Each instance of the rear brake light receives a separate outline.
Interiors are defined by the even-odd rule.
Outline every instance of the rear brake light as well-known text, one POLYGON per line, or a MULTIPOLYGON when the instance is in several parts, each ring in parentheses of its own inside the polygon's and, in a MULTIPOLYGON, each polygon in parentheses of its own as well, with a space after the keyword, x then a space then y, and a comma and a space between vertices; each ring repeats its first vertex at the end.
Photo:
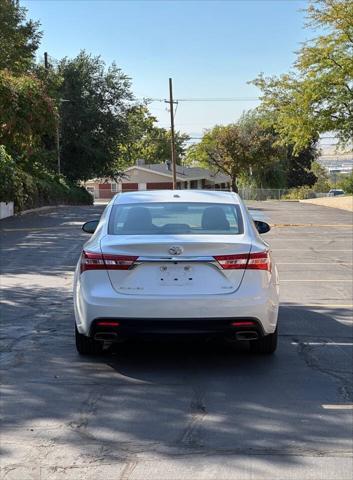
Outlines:
POLYGON ((254 269, 271 271, 271 265, 270 254, 268 250, 263 252, 252 253, 246 254, 236 254, 232 255, 214 256, 215 259, 223 269, 254 269))
POLYGON ((235 255, 230 255, 216 256, 214 257, 218 262, 223 269, 245 269, 248 261, 248 254, 233 254, 235 255))
POLYGON ((103 260, 102 254, 93 253, 89 252, 83 251, 81 257, 81 267, 80 269, 81 273, 87 270, 94 270, 105 269, 104 261, 103 260))
POLYGON ((117 327, 121 324, 119 322, 113 321, 99 321, 98 323, 97 321, 97 326, 102 326, 107 327, 105 326, 113 327, 117 327))
POLYGON ((104 263, 105 263, 107 269, 110 270, 128 270, 134 263, 137 259, 139 257, 135 256, 112 255, 103 254, 104 263))
POLYGON ((255 326, 256 324, 256 322, 252 321, 236 321, 231 323, 231 326, 236 327, 242 327, 255 326))
POLYGON ((134 256, 117 255, 105 254, 94 253, 83 251, 81 258, 81 273, 87 270, 128 270, 134 263, 138 257, 134 256))
POLYGON ((255 269, 271 271, 271 263, 270 252, 268 251, 263 251, 265 252, 251 253, 250 252, 249 259, 246 269, 255 269))

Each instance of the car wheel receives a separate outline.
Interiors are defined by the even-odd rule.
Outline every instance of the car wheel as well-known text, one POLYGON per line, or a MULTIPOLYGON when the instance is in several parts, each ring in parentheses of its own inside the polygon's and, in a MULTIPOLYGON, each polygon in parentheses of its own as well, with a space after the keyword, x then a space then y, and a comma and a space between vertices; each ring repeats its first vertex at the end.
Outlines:
POLYGON ((92 355, 102 353, 103 347, 103 343, 95 340, 80 333, 77 328, 75 323, 75 340, 77 352, 81 355, 92 355))
POLYGON ((250 341, 250 350, 255 353, 266 354, 273 354, 276 350, 278 342, 278 325, 275 330, 273 334, 269 334, 256 340, 250 341))

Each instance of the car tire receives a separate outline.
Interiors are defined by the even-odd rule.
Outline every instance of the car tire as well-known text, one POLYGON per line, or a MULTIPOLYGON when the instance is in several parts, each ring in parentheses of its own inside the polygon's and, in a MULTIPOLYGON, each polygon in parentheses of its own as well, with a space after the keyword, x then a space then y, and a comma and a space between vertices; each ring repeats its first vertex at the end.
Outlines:
POLYGON ((250 348, 251 352, 255 353, 264 354, 273 354, 276 350, 278 342, 278 325, 275 331, 271 334, 266 335, 262 337, 257 340, 250 341, 250 348))
POLYGON ((80 333, 77 328, 75 323, 75 340, 77 352, 81 355, 93 355, 97 354, 102 353, 103 347, 102 342, 95 341, 95 340, 80 333))

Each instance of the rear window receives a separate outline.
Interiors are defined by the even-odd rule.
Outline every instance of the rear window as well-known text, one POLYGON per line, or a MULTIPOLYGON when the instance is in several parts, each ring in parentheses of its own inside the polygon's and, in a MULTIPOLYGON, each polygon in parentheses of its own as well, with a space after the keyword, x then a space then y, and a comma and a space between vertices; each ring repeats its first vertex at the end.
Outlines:
POLYGON ((171 234, 202 234, 233 235, 243 233, 243 223, 240 209, 238 205, 224 204, 196 203, 149 203, 135 204, 122 204, 113 206, 109 222, 108 233, 112 235, 148 235, 171 234))

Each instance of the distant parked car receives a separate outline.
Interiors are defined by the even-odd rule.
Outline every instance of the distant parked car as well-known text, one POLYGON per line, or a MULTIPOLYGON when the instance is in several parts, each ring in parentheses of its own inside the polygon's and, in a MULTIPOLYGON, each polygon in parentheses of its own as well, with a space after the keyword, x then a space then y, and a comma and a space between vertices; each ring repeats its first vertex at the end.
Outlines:
POLYGON ((74 296, 76 323, 76 346, 80 354, 98 353, 105 345, 137 335, 154 334, 219 335, 242 341, 249 341, 252 352, 272 354, 277 347, 278 274, 267 243, 258 234, 270 231, 270 226, 262 220, 253 221, 239 196, 234 193, 196 190, 125 192, 114 197, 105 210, 100 220, 87 222, 83 227, 84 232, 94 233, 85 245, 75 273, 74 296))
POLYGON ((341 189, 332 189, 328 192, 327 196, 330 197, 338 196, 343 195, 346 193, 341 189))

